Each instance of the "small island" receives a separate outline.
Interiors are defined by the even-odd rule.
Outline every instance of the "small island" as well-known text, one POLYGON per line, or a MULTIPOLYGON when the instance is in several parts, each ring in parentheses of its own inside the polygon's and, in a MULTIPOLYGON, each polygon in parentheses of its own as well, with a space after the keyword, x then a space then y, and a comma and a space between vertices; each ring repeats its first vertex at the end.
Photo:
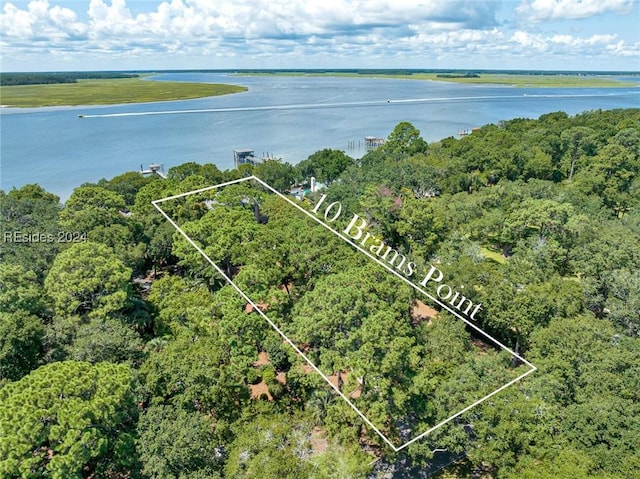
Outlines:
POLYGON ((473 73, 463 73, 465 74, 457 73, 440 73, 435 76, 438 78, 456 79, 465 78, 480 78, 479 74, 473 73))
POLYGON ((148 81, 149 74, 141 75, 133 73, 111 72, 66 72, 62 73, 3 73, 0 91, 3 107, 37 107, 60 106, 101 105, 168 101, 192 99, 236 93, 247 91, 246 87, 236 85, 224 84, 163 81, 148 81))

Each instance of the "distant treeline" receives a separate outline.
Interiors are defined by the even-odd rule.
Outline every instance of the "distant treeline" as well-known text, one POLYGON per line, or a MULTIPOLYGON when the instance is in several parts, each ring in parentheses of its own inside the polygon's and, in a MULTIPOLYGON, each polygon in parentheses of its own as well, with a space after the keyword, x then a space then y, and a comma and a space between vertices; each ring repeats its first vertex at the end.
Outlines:
POLYGON ((574 71, 570 70, 562 71, 528 70, 502 70, 480 69, 471 74, 467 70, 449 69, 387 69, 382 68, 378 69, 181 69, 96 72, 64 72, 0 73, 0 82, 1 86, 58 83, 74 83, 80 79, 104 79, 137 77, 143 73, 155 74, 162 73, 234 73, 257 74, 297 73, 318 74, 329 74, 334 73, 370 75, 409 75, 425 73, 436 73, 439 78, 476 78, 481 74, 539 75, 543 76, 566 75, 594 76, 601 75, 638 75, 640 72, 618 71, 574 71))
MULTIPOLYGON (((189 71, 205 73, 207 72, 259 74, 305 73, 306 74, 334 74, 383 75, 395 75, 434 74, 442 78, 478 78, 480 73, 487 74, 539 75, 614 75, 629 74, 629 72, 596 72, 558 71, 526 70, 476 70, 472 74, 468 70, 446 69, 236 69, 234 70, 189 70, 189 71)), ((176 72, 180 70, 157 71, 160 72, 176 72)))
POLYGON ((40 73, 26 72, 24 73, 4 73, 0 74, 0 86, 6 86, 44 84, 67 83, 75 83, 79 80, 86 79, 110 79, 138 77, 139 75, 135 73, 109 72, 62 72, 40 73))
POLYGON ((437 74, 436 76, 439 78, 480 78, 480 75, 476 74, 477 73, 473 73, 455 74, 448 73, 444 74, 437 74))
MULTIPOLYGON (((464 74, 469 70, 455 69, 384 69, 379 69, 188 69, 182 70, 178 69, 158 70, 140 70, 139 73, 175 73, 180 72, 203 73, 252 73, 256 74, 279 73, 308 73, 312 74, 325 73, 339 73, 389 75, 409 75, 421 73, 452 74, 464 74)), ((629 75, 633 76, 640 73, 636 71, 594 71, 556 70, 551 71, 547 70, 508 70, 478 69, 473 71, 477 74, 500 74, 523 75, 579 75, 583 76, 600 75, 629 75)))

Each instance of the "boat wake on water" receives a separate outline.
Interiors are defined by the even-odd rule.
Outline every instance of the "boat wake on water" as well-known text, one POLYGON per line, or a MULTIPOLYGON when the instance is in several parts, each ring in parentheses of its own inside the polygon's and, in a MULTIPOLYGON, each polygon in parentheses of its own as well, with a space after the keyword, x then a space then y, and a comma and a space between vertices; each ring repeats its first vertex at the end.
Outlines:
MULTIPOLYGON (((330 108, 347 108, 370 107, 409 104, 420 104, 465 101, 479 101, 509 99, 531 99, 542 98, 546 99, 553 98, 582 98, 608 96, 611 94, 600 93, 568 94, 539 94, 524 93, 515 95, 496 95, 474 96, 441 97, 406 99, 391 99, 355 102, 325 103, 299 104, 273 105, 238 107, 195 109, 130 112, 99 114, 80 114, 79 118, 107 118, 141 116, 213 113, 260 111, 296 110, 304 110, 330 108)), ((639 93, 629 91, 628 95, 634 95, 639 93)))

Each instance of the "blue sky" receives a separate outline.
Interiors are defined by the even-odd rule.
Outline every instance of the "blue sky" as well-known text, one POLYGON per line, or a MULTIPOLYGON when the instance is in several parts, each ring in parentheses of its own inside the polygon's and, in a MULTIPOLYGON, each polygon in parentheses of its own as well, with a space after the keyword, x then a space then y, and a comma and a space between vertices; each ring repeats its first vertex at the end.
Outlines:
POLYGON ((638 0, 519 0, 505 1, 453 0, 77 0, 14 0, 0 2, 0 48, 2 71, 157 69, 298 68, 450 68, 475 69, 612 70, 640 71, 640 6, 638 0))

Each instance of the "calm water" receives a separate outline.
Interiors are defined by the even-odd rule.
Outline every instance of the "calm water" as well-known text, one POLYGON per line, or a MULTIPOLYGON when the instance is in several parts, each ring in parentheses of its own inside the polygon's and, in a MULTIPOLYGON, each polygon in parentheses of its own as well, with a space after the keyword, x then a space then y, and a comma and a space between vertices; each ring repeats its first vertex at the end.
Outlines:
POLYGON ((65 200, 76 186, 140 168, 154 162, 163 163, 166 169, 188 161, 215 163, 221 170, 233 167, 233 149, 252 148, 258 157, 267 152, 295 164, 321 148, 340 148, 355 157, 363 155, 362 145, 364 136, 386 137, 399 121, 410 121, 419 129, 426 140, 431 141, 458 134, 461 130, 518 117, 538 118, 541 114, 561 110, 573 115, 584 110, 635 107, 640 107, 640 88, 622 89, 527 89, 502 86, 473 85, 407 80, 313 77, 232 77, 218 73, 173 73, 154 77, 159 80, 223 82, 249 86, 248 92, 227 96, 176 102, 95 107, 23 109, 1 109, 1 150, 0 187, 5 190, 29 183, 39 183, 65 200), (210 110, 215 111, 149 115, 141 113, 175 111, 210 110), (99 116, 79 119, 78 114, 99 116))

